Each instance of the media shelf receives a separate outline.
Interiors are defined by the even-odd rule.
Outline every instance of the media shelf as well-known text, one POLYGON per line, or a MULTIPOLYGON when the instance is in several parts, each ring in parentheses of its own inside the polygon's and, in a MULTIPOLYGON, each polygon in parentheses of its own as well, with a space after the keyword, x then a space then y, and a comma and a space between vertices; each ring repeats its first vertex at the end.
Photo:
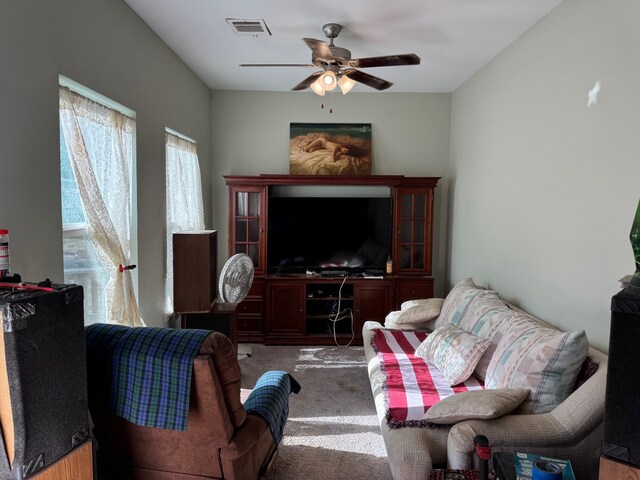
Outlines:
MULTIPOLYGON (((353 313, 354 344, 361 343, 362 326, 367 319, 383 322, 386 315, 407 300, 433 297, 432 252, 434 193, 439 177, 409 177, 402 175, 341 176, 268 174, 252 176, 224 176, 229 191, 229 235, 228 254, 245 253, 250 256, 254 264, 254 284, 247 298, 238 306, 239 341, 260 342, 271 344, 333 344, 333 336, 325 331, 328 310, 338 298, 337 291, 345 277, 321 277, 313 275, 273 275, 268 273, 267 260, 269 200, 273 187, 294 186, 388 186, 392 202, 392 274, 379 278, 348 277, 342 289, 341 311, 350 307, 353 313), (313 294, 316 288, 328 292, 326 297, 320 300, 313 294)), ((338 335, 350 338, 351 329, 345 320, 337 322, 338 335)))
POLYGON ((352 334, 354 326, 354 284, 347 284, 343 279, 340 284, 336 283, 306 283, 305 319, 305 335, 331 335, 352 334))
POLYGON ((333 278, 323 278, 311 275, 267 275, 265 279, 267 286, 267 323, 265 343, 270 344, 333 344, 335 327, 335 337, 342 343, 353 335, 355 344, 362 342, 361 332, 364 322, 371 320, 383 322, 386 315, 392 310, 393 290, 393 278, 367 279, 361 277, 333 278), (340 320, 332 322, 336 314, 340 320))

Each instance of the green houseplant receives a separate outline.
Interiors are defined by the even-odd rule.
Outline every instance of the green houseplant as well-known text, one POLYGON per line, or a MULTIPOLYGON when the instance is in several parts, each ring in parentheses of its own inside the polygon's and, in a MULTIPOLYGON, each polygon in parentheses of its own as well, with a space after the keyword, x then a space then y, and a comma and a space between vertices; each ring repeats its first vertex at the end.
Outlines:
POLYGON ((634 295, 640 295, 640 201, 639 201, 634 220, 630 234, 630 239, 635 260, 636 269, 629 284, 625 289, 626 293, 634 295))

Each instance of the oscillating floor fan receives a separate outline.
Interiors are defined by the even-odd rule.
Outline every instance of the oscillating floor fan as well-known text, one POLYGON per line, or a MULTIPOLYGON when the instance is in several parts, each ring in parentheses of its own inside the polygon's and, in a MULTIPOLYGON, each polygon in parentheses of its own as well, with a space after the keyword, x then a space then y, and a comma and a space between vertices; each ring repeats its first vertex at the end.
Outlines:
MULTIPOLYGON (((254 267, 251 258, 245 254, 235 254, 226 261, 220 273, 218 289, 219 291, 219 303, 231 303, 236 304, 241 302, 247 295, 252 285, 254 274, 254 267)), ((241 344, 238 347, 238 357, 243 358, 252 354, 251 348, 241 344)))

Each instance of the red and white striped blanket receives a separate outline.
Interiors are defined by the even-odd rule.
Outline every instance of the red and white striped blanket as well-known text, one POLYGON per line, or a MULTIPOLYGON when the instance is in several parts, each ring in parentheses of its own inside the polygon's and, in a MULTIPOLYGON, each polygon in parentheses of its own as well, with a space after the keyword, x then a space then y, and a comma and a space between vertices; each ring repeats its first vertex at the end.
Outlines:
POLYGON ((431 425, 421 417, 433 405, 442 399, 454 394, 466 391, 484 389, 484 384, 473 376, 463 383, 452 387, 448 385, 437 368, 414 355, 416 349, 429 333, 411 330, 376 329, 372 341, 372 346, 381 362, 381 370, 385 377, 383 388, 387 421, 390 428, 422 426, 431 425))

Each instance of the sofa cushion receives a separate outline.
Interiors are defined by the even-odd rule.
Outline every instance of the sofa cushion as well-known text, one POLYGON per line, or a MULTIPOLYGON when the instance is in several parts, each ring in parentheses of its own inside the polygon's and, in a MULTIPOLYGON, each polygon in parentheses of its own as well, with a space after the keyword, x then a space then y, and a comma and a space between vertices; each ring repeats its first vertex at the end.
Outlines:
POLYGON ((459 324, 461 316, 464 316, 466 309, 474 298, 486 294, 488 291, 483 288, 476 285, 471 278, 466 278, 455 285, 443 301, 440 314, 435 324, 436 328, 449 323, 459 324))
MULTIPOLYGON (((431 424, 421 418, 428 409, 446 397, 465 391, 485 388, 483 383, 471 375, 465 382, 452 388, 445 380, 441 372, 433 365, 416 356, 415 351, 429 334, 423 331, 379 328, 368 331, 367 326, 375 322, 367 322, 363 331, 365 339, 365 349, 375 353, 376 359, 369 362, 369 374, 381 424, 392 429, 405 429, 402 427, 425 427, 431 424)), ((446 444, 446 434, 443 438, 446 444)))
POLYGON ((437 328, 420 344, 416 350, 415 355, 432 364, 442 372, 443 376, 450 386, 457 385, 470 377, 479 359, 491 343, 487 340, 479 338, 464 331, 452 324, 448 324, 437 328))
POLYGON ((385 319, 385 327, 392 328, 404 328, 408 327, 413 328, 417 325, 422 324, 435 318, 439 315, 443 301, 441 298, 432 298, 418 301, 412 301, 403 303, 400 311, 391 312, 385 319))
POLYGON ((486 388, 527 388, 531 390, 529 396, 518 409, 518 413, 527 414, 548 412, 563 401, 571 392, 579 370, 587 355, 588 343, 584 330, 568 332, 561 332, 550 328, 542 327, 523 315, 514 312, 512 319, 497 347, 487 369, 486 388))
POLYGON ((450 424, 469 419, 490 419, 499 417, 510 412, 519 406, 527 396, 530 390, 522 388, 503 388, 505 389, 477 390, 464 392, 445 398, 433 406, 424 414, 423 418, 434 424, 450 424))

